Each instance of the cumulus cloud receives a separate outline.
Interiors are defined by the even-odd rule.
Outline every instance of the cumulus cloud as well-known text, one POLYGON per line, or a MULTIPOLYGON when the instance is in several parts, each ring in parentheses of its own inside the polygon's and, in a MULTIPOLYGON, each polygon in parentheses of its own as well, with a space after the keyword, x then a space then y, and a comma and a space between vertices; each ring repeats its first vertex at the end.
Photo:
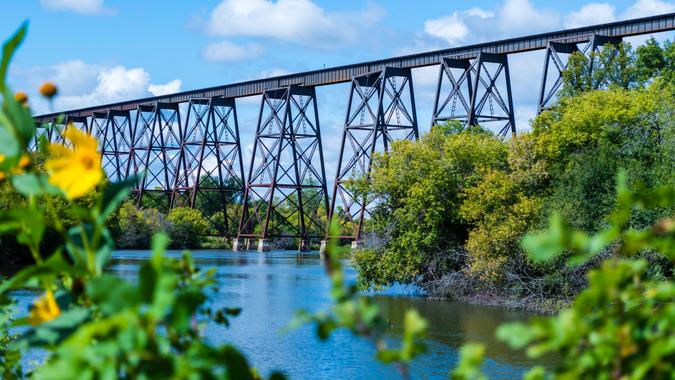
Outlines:
POLYGON ((255 43, 251 43, 244 45, 238 45, 229 41, 225 40, 223 41, 209 44, 203 49, 202 54, 203 58, 209 61, 220 62, 233 62, 256 58, 261 54, 263 50, 261 46, 255 43))
POLYGON ((666 2, 658 0, 638 0, 630 7, 624 12, 623 17, 627 19, 630 18, 646 17, 648 16, 672 12, 675 11, 675 3, 670 2, 666 2))
POLYGON ((374 24, 382 18, 384 11, 380 6, 370 3, 362 10, 347 12, 329 12, 310 0, 279 0, 275 2, 270 0, 223 0, 212 10, 209 18, 205 23, 205 28, 208 33, 215 36, 230 37, 236 36, 257 37, 267 38, 306 45, 321 46, 329 46, 350 44, 359 40, 360 33, 364 28, 374 24))
POLYGON ((48 66, 40 66, 27 69, 13 68, 11 75, 13 89, 20 90, 28 92, 34 112, 39 113, 51 112, 50 106, 37 94, 36 90, 43 81, 54 81, 59 87, 59 96, 54 99, 54 111, 59 111, 127 100, 155 95, 156 96, 180 91, 182 82, 178 79, 162 84, 151 84, 151 75, 143 68, 130 68, 120 65, 113 66, 93 64, 89 64, 80 60, 71 60, 48 66))
POLYGON ((579 10, 570 12, 565 18, 564 24, 565 28, 574 28, 597 24, 611 22, 616 20, 615 9, 611 4, 605 3, 589 3, 580 8, 579 10))
POLYGON ((152 93, 153 95, 158 96, 169 94, 173 94, 179 92, 182 86, 182 82, 179 78, 171 81, 164 84, 150 84, 148 87, 148 92, 152 93))
POLYGON ((424 25, 424 32, 429 36, 441 39, 451 45, 455 45, 478 42, 495 39, 500 39, 521 34, 540 32, 555 29, 559 24, 559 15, 553 11, 536 8, 530 0, 507 0, 494 10, 488 10, 476 7, 462 11, 456 11, 451 14, 434 19, 427 20, 424 25))
POLYGON ((72 11, 80 14, 89 15, 96 15, 111 14, 115 12, 111 9, 104 6, 104 0, 41 0, 41 5, 47 9, 51 10, 68 11, 72 11))

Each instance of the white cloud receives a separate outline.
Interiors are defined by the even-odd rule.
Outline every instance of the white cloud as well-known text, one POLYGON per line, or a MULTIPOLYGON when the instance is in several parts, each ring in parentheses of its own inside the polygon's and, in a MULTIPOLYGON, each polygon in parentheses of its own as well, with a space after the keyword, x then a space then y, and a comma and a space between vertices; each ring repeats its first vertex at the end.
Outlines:
POLYGON ((236 36, 259 37, 267 38, 306 45, 323 46, 343 45, 353 43, 359 40, 360 34, 363 29, 374 24, 382 18, 384 9, 370 2, 363 10, 351 12, 328 12, 310 0, 279 0, 275 2, 268 0, 224 0, 212 10, 210 17, 206 22, 206 30, 210 35, 229 37, 236 36))
POLYGON ((565 18, 564 25, 565 28, 574 28, 603 23, 611 22, 616 20, 615 9, 611 4, 605 3, 589 3, 580 8, 579 10, 570 12, 565 18))
POLYGON ((560 17, 557 12, 537 8, 528 0, 505 0, 502 5, 491 11, 475 7, 462 11, 456 11, 449 15, 425 21, 424 30, 428 36, 441 39, 452 45, 457 45, 504 38, 521 34, 533 33, 552 30, 560 25, 560 17))
POLYGON ((104 6, 104 0, 41 0, 41 5, 46 8, 51 10, 70 11, 86 15, 94 15, 111 14, 115 12, 113 10, 104 6))
POLYGON ((675 4, 670 2, 666 2, 658 0, 637 0, 634 4, 625 11, 622 17, 626 19, 633 18, 646 17, 648 16, 667 13, 675 11, 675 4))
POLYGON ((238 45, 226 40, 223 41, 209 44, 203 49, 202 54, 203 58, 210 61, 221 62, 232 62, 245 60, 255 58, 261 54, 263 50, 261 46, 254 43, 250 43, 246 45, 238 45))
POLYGON ((502 32, 507 32, 513 34, 524 34, 554 30, 560 24, 560 17, 558 13, 552 10, 536 8, 532 1, 528 0, 505 0, 502 6, 497 13, 500 28, 502 32))
POLYGON ((169 94, 173 94, 178 92, 181 90, 182 82, 179 78, 171 81, 164 84, 150 84, 148 87, 148 92, 152 93, 153 95, 158 96, 169 94))
POLYGON ((54 100, 53 111, 60 111, 97 105, 169 93, 179 92, 183 82, 177 79, 163 84, 152 84, 150 74, 143 68, 127 68, 121 65, 113 66, 94 64, 89 64, 80 60, 72 60, 49 66, 41 66, 24 69, 17 67, 12 68, 11 76, 13 89, 27 92, 34 112, 38 114, 52 111, 50 105, 36 92, 39 85, 46 81, 54 81, 59 88, 59 95, 54 100))
POLYGON ((431 36, 443 39, 450 45, 454 45, 463 41, 469 33, 469 29, 462 19, 460 12, 454 12, 453 14, 443 17, 437 19, 427 20, 424 25, 425 32, 431 36))

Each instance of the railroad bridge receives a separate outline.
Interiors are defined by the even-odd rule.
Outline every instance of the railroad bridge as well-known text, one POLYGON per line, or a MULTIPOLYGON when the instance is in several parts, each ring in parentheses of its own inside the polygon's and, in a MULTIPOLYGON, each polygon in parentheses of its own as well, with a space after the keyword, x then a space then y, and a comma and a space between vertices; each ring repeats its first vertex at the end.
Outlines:
POLYGON ((350 180, 369 177, 371 158, 375 152, 388 150, 392 140, 419 138, 411 68, 439 66, 431 123, 457 120, 470 125, 492 125, 492 129, 505 138, 516 133, 508 55, 535 50, 545 50, 540 88, 531 90, 539 92, 538 113, 555 103, 569 55, 575 52, 589 55, 607 45, 620 43, 625 37, 675 30, 675 13, 508 39, 231 84, 36 116, 39 136, 44 135, 52 142, 60 139, 59 130, 70 124, 94 134, 100 140, 104 170, 112 181, 120 181, 132 175, 143 174, 133 190, 134 200, 139 207, 152 206, 166 211, 175 207, 196 207, 209 210, 206 216, 220 234, 233 240, 235 250, 255 248, 262 251, 270 248, 270 240, 276 238, 296 238, 302 250, 308 249, 311 240, 326 239, 328 221, 337 221, 342 228, 340 238, 352 240, 355 246, 362 238, 364 225, 376 201, 354 191, 350 180), (351 82, 335 177, 330 190, 326 177, 315 87, 351 82), (262 94, 248 174, 244 172, 236 98, 262 94))

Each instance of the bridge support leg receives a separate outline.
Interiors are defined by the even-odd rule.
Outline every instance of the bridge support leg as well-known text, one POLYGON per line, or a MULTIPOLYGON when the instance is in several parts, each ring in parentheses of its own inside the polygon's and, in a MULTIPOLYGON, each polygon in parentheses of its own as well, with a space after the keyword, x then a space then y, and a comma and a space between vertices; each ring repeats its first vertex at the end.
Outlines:
POLYGON ((235 238, 233 239, 232 240, 232 250, 235 252, 239 252, 248 250, 248 239, 235 238))
MULTIPOLYGON (((575 53, 581 54, 589 61, 589 76, 592 77, 593 63, 594 55, 598 52, 600 48, 606 45, 618 45, 623 40, 619 37, 611 37, 599 35, 590 35, 587 40, 580 42, 569 42, 569 39, 558 39, 548 41, 545 56, 544 67, 538 102, 538 114, 551 108, 552 104, 557 100, 557 95, 563 84, 563 73, 568 64, 569 56, 575 53)), ((595 89, 602 85, 602 83, 588 83, 588 86, 595 89)))
POLYGON ((113 182, 118 182, 126 179, 126 171, 130 153, 131 141, 133 133, 133 129, 131 122, 130 111, 109 110, 105 115, 105 121, 103 127, 103 131, 100 131, 102 155, 102 166, 108 178, 113 182))
POLYGON ((269 239, 260 239, 258 240, 257 251, 260 252, 267 252, 271 251, 271 240, 269 239))
POLYGON ((433 111, 432 120, 433 125, 454 120, 458 121, 465 125, 480 125, 490 129, 497 134, 503 137, 510 133, 515 135, 516 131, 508 59, 507 54, 496 54, 481 52, 470 56, 461 56, 445 57, 440 67, 439 77, 433 111))
POLYGON ((300 238, 306 240, 325 236, 326 230, 320 211, 328 209, 328 202, 323 155, 316 97, 314 88, 291 85, 283 88, 264 91, 261 104, 254 146, 244 199, 244 204, 238 236, 265 239, 280 237, 300 238))
POLYGON ((352 80, 337 169, 330 206, 329 220, 338 224, 340 228, 340 237, 358 240, 362 239, 364 222, 369 218, 374 205, 373 200, 356 194, 352 186, 353 180, 363 179, 368 180, 370 175, 372 154, 377 150, 388 151, 392 140, 418 139, 418 129, 411 72, 407 69, 388 67, 382 70, 356 77, 352 80))
POLYGON ((132 144, 125 175, 145 173, 144 176, 132 190, 138 207, 155 207, 162 211, 167 212, 171 207, 171 197, 175 182, 179 155, 183 138, 178 103, 156 103, 152 105, 140 105, 137 111, 135 126, 131 135, 132 144))
POLYGON ((301 241, 300 239, 298 251, 300 252, 304 252, 312 250, 311 249, 311 242, 308 240, 302 239, 301 241))
POLYGON ((194 98, 189 101, 176 170, 175 182, 171 199, 171 207, 190 207, 199 209, 219 234, 228 238, 236 236, 240 215, 231 200, 242 198, 244 191, 244 175, 235 103, 234 98, 194 98))

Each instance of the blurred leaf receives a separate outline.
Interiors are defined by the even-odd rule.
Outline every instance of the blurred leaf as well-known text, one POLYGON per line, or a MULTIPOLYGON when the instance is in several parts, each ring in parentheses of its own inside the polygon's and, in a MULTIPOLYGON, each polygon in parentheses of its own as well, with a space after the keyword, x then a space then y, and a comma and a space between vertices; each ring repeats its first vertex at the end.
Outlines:
POLYGON ((6 76, 9 64, 13 56, 17 49, 24 39, 27 33, 28 23, 26 20, 13 35, 3 44, 2 53, 2 58, 0 62, 0 92, 4 92, 6 87, 6 76))
POLYGON ((47 176, 43 174, 35 174, 29 173, 12 177, 12 183, 15 189, 20 193, 26 196, 35 196, 43 194, 60 194, 61 192, 59 189, 49 184, 47 176))
POLYGON ((138 180, 138 176, 132 176, 124 181, 110 184, 105 190, 102 200, 102 206, 101 217, 104 221, 108 217, 127 196, 130 192, 131 188, 138 180))
POLYGON ((133 308, 138 306, 140 301, 140 297, 135 286, 116 276, 106 274, 99 277, 94 278, 88 281, 86 285, 86 291, 91 300, 98 305, 105 314, 113 314, 127 308, 133 308))

